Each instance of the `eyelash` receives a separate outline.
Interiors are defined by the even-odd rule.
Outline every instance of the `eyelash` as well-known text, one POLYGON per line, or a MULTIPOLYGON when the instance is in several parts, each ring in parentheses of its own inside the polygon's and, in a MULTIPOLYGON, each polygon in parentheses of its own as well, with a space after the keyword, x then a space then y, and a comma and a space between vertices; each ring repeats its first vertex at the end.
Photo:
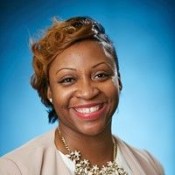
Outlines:
POLYGON ((110 73, 100 72, 102 73, 97 73, 94 77, 95 80, 96 78, 101 81, 107 80, 111 75, 110 73))
MULTIPOLYGON (((94 81, 104 81, 108 79, 112 76, 111 73, 102 72, 98 72, 100 73, 95 73, 97 74, 93 75, 91 79, 94 81)), ((58 82, 58 83, 63 85, 64 86, 68 86, 74 84, 76 80, 76 78, 72 77, 66 77, 64 78, 59 81, 58 82)))
POLYGON ((71 77, 68 77, 64 78, 57 83, 59 83, 64 85, 68 85, 74 83, 75 79, 76 78, 71 77))

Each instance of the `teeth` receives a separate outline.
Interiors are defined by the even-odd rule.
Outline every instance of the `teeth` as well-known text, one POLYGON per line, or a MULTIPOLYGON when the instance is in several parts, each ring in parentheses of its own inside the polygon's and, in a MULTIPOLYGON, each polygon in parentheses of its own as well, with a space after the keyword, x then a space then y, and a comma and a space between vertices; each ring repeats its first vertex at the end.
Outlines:
POLYGON ((94 106, 96 107, 84 108, 77 108, 76 111, 81 113, 86 114, 95 112, 99 110, 99 106, 94 106))

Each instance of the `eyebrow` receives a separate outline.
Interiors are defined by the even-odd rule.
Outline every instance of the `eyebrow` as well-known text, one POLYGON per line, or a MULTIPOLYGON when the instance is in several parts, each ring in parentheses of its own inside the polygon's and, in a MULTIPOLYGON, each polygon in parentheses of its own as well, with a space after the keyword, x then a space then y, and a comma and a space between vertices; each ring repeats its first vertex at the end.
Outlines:
POLYGON ((102 64, 108 65, 108 66, 112 67, 112 65, 110 63, 106 62, 101 62, 97 64, 92 67, 93 68, 95 68, 101 65, 102 64))
MULTIPOLYGON (((109 63, 107 62, 101 62, 91 67, 93 68, 93 69, 103 64, 107 65, 111 67, 113 66, 109 63)), ((66 70, 64 69, 69 70, 76 71, 76 69, 74 68, 62 67, 64 68, 60 68, 60 69, 56 71, 56 74, 63 70, 66 70)))
POLYGON ((56 71, 56 74, 63 70, 66 70, 64 69, 69 70, 75 71, 77 70, 73 68, 69 68, 66 67, 62 68, 56 71))

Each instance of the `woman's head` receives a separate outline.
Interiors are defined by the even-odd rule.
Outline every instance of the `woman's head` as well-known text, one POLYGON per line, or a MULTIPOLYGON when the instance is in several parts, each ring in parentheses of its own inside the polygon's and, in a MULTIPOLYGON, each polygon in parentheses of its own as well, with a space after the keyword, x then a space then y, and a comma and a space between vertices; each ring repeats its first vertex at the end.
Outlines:
POLYGON ((114 46, 109 38, 105 33, 104 28, 99 23, 92 19, 88 17, 74 17, 76 18, 71 18, 65 21, 61 21, 55 20, 52 26, 48 29, 43 37, 37 42, 32 45, 33 57, 33 63, 34 73, 31 79, 31 83, 33 88, 37 90, 42 102, 45 106, 49 108, 49 122, 53 122, 57 119, 57 115, 54 108, 52 104, 49 100, 47 94, 49 83, 49 70, 50 66, 56 57, 72 45, 81 41, 88 40, 93 40, 99 42, 102 46, 104 50, 107 54, 110 54, 113 58, 115 62, 119 79, 120 79, 120 75, 118 61, 114 46))

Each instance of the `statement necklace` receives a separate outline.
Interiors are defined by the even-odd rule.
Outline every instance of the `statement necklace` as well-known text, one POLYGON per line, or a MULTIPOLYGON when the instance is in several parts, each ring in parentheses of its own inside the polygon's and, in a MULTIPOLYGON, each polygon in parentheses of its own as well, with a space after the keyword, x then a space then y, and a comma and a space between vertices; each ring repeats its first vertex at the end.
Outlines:
POLYGON ((58 138, 58 136, 60 137, 65 148, 68 152, 69 153, 65 155, 71 160, 72 160, 75 165, 75 175, 128 175, 128 173, 121 167, 117 164, 115 160, 116 158, 116 153, 117 147, 114 137, 113 139, 112 137, 114 146, 113 151, 113 161, 111 161, 107 162, 105 166, 100 167, 97 165, 91 165, 90 161, 86 159, 82 159, 81 156, 82 158, 81 152, 76 150, 74 151, 70 150, 70 149, 67 144, 59 129, 57 129, 56 134, 58 138))

